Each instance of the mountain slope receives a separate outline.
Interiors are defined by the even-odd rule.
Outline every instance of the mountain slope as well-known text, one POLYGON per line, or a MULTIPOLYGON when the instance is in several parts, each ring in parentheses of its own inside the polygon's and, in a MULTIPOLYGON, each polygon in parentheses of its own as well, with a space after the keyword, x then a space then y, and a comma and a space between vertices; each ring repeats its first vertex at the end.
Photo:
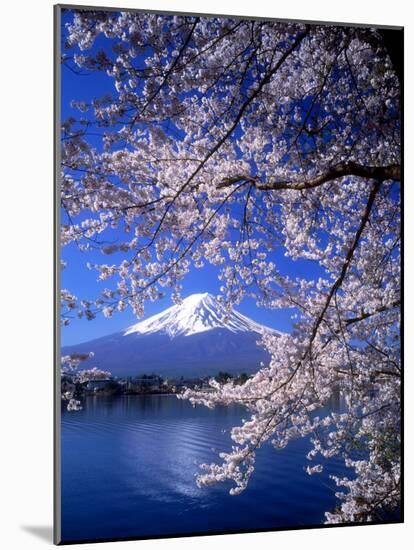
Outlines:
POLYGON ((132 326, 127 329, 125 335, 135 333, 140 334, 163 333, 168 334, 171 338, 179 335, 187 336, 219 328, 225 329, 235 333, 240 332, 255 332, 261 334, 263 330, 272 331, 270 329, 261 325, 233 310, 226 318, 224 309, 215 297, 208 293, 194 294, 183 300, 182 304, 173 306, 162 312, 132 326))
POLYGON ((62 354, 93 351, 95 355, 85 366, 95 365, 118 376, 130 376, 154 372, 166 377, 196 377, 216 374, 221 369, 232 373, 253 372, 259 368, 261 360, 266 363, 269 358, 267 353, 256 344, 263 332, 277 332, 269 328, 259 324, 235 311, 226 316, 222 307, 214 296, 207 294, 193 294, 184 300, 182 304, 173 306, 162 312, 132 326, 122 333, 118 333, 85 343, 63 348, 62 354))

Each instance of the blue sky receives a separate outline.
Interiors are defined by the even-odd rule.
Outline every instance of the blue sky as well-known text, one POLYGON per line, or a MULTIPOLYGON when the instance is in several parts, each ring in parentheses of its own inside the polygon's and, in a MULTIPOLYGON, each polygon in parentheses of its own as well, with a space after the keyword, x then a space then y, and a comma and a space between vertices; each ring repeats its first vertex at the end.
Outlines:
MULTIPOLYGON (((87 262, 113 264, 119 258, 103 256, 100 252, 82 253, 74 243, 62 249, 62 258, 68 262, 68 268, 62 271, 61 287, 66 288, 81 299, 96 299, 100 291, 111 286, 107 281, 97 283, 97 272, 86 267, 87 262)), ((70 107, 71 100, 88 101, 95 97, 101 97, 106 93, 115 93, 113 80, 102 73, 76 74, 63 64, 62 69, 62 82, 61 107, 63 120, 69 116, 79 117, 79 111, 70 107)), ((138 321, 128 308, 124 313, 115 313, 111 319, 107 319, 100 313, 94 321, 74 319, 68 327, 63 327, 61 333, 62 344, 67 345, 86 341, 119 331, 138 321)), ((242 313, 261 323, 283 331, 290 331, 293 325, 291 317, 294 310, 268 310, 257 308, 253 300, 245 299, 237 309, 242 313)), ((207 264, 204 268, 192 270, 183 282, 183 297, 198 292, 208 292, 218 295, 221 282, 218 278, 218 269, 207 264)), ((293 262, 284 257, 282 250, 277 253, 275 258, 282 273, 312 278, 322 275, 321 269, 312 262, 302 260, 293 262)), ((145 317, 155 314, 172 305, 168 288, 166 297, 158 302, 147 304, 145 317)), ((100 36, 95 44, 93 50, 108 46, 108 40, 100 36)), ((100 137, 88 137, 94 146, 99 147, 100 137)), ((68 19, 68 13, 63 18, 63 25, 68 19)), ((66 35, 62 26, 62 37, 66 35)), ((63 214, 62 221, 66 221, 63 214)), ((70 50, 71 56, 74 50, 70 50)))

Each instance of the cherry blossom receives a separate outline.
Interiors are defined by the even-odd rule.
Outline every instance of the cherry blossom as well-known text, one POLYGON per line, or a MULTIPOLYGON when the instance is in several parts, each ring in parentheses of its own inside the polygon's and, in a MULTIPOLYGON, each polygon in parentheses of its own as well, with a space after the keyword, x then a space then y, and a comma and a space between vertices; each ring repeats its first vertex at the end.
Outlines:
POLYGON ((61 395, 63 401, 68 402, 66 407, 68 411, 77 411, 82 410, 81 401, 74 398, 75 395, 76 383, 82 384, 92 380, 102 380, 110 377, 111 373, 94 367, 89 369, 78 370, 80 364, 94 356, 93 352, 87 353, 74 353, 70 355, 61 356, 61 376, 69 376, 73 387, 69 390, 63 391, 61 395))
POLYGON ((109 317, 130 308, 140 318, 147 302, 159 300, 168 291, 179 304, 186 274, 210 264, 220 269, 221 301, 226 311, 247 296, 271 311, 290 307, 297 321, 293 333, 284 336, 264 335, 261 343, 268 351, 272 360, 242 385, 212 381, 210 391, 188 390, 181 397, 208 407, 238 403, 248 409, 249 419, 232 429, 233 450, 220 454, 216 463, 202 465, 198 485, 231 482, 231 495, 243 492, 254 472, 255 454, 268 441, 278 450, 299 437, 310 437, 313 447, 304 461, 307 472, 316 476, 322 469, 321 461, 339 455, 350 470, 350 478, 334 478, 338 488, 338 509, 325 513, 328 524, 379 520, 400 506, 400 188, 400 67, 382 31, 369 28, 248 20, 226 17, 177 16, 80 10, 71 12, 61 56, 65 67, 85 78, 96 73, 107 79, 110 92, 100 97, 76 99, 72 116, 62 121, 61 246, 75 244, 84 253, 101 251, 105 260, 89 262, 103 291, 97 296, 77 298, 69 289, 62 290, 62 324, 68 324, 74 316, 109 317), (291 263, 309 261, 313 267, 308 276, 286 272, 278 259, 282 253, 291 263), (343 413, 324 413, 324 408, 338 391, 346 406, 343 413))

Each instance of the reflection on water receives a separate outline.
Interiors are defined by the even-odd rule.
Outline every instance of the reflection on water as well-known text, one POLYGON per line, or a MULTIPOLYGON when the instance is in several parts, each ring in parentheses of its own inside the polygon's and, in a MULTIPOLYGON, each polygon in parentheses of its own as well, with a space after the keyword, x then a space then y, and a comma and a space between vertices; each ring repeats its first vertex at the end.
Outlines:
MULTIPOLYGON (((296 441, 280 452, 267 445, 258 453, 255 473, 246 491, 239 496, 229 496, 230 485, 199 489, 194 480, 200 463, 217 460, 217 452, 230 449, 231 443, 228 430, 248 414, 238 407, 219 407, 212 411, 202 407, 193 408, 189 403, 167 395, 145 396, 87 397, 82 412, 62 412, 62 536, 64 541, 83 539, 156 536, 213 531, 253 530, 318 524, 324 521, 324 512, 335 505, 334 487, 327 474, 342 472, 342 465, 337 461, 329 461, 330 468, 321 475, 309 477, 304 470, 305 456, 310 447, 308 440, 296 441)), ((339 400, 331 406, 337 410, 339 400)))

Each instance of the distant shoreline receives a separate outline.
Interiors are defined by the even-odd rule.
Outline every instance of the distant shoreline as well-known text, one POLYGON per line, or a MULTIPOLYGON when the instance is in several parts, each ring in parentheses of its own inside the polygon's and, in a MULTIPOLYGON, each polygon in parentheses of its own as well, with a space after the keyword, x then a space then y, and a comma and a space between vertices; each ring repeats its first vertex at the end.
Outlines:
MULTIPOLYGON (((144 374, 141 376, 127 379, 109 377, 105 378, 101 377, 82 381, 77 380, 76 377, 69 374, 63 377, 61 383, 61 392, 63 400, 72 400, 72 406, 76 405, 76 401, 90 395, 97 396, 144 395, 179 395, 188 388, 209 392, 213 390, 210 384, 211 377, 185 379, 182 377, 178 379, 164 379, 160 376, 155 374, 144 374)), ((213 378, 222 384, 231 380, 235 384, 244 384, 249 377, 246 373, 244 373, 234 376, 226 372, 221 371, 213 378)))

